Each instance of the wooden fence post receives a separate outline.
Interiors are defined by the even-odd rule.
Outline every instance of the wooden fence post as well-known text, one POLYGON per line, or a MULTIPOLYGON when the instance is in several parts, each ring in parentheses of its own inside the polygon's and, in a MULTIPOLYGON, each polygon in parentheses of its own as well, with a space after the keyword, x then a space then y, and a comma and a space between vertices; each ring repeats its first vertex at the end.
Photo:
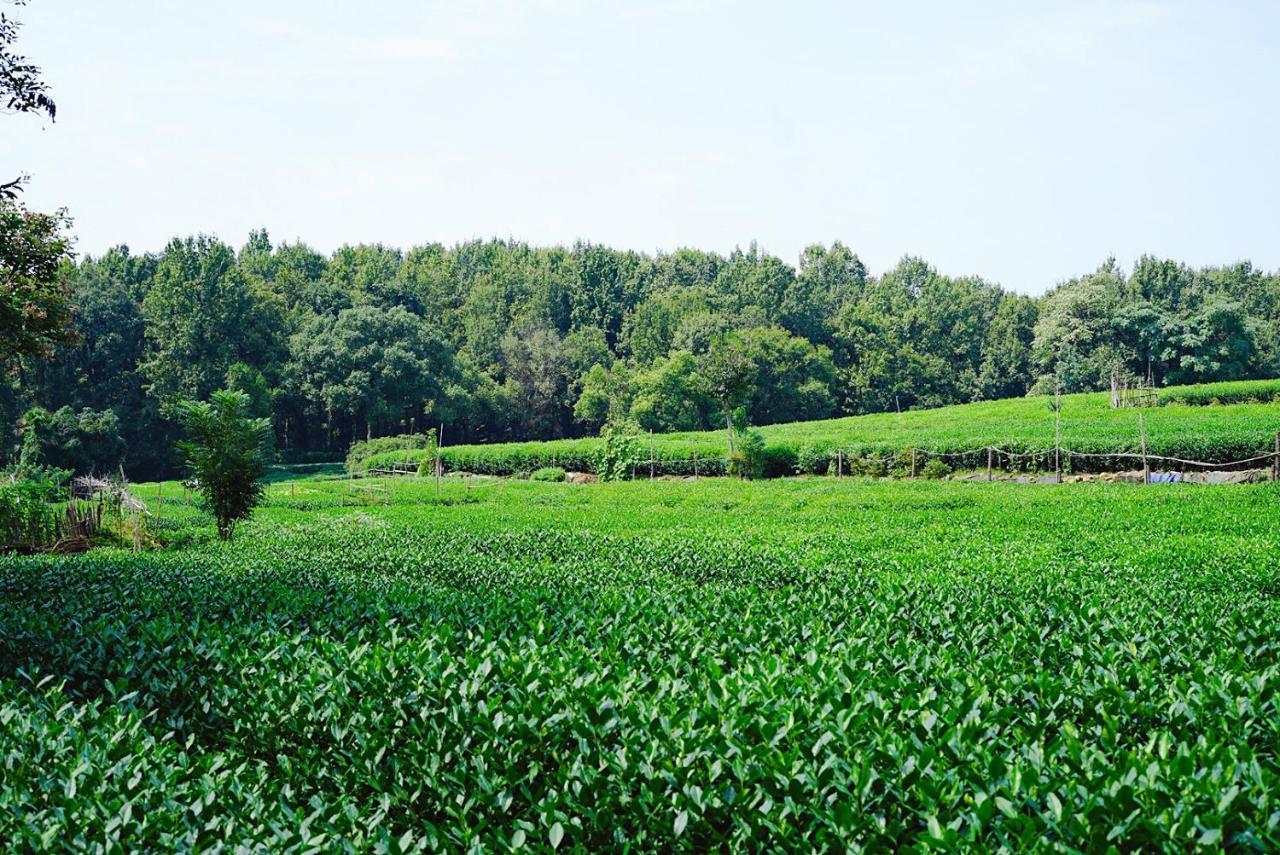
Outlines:
POLYGON ((1142 461, 1143 467, 1143 484, 1150 483, 1150 475, 1149 464, 1147 456, 1147 447, 1145 427, 1145 422, 1142 411, 1139 409, 1140 436, 1142 461))
POLYGON ((649 435, 649 443, 650 459, 649 463, 650 473, 650 481, 654 480, 655 474, 654 448, 653 443, 653 432, 650 428, 649 435))
POLYGON ((1061 402, 1060 393, 1057 393, 1055 399, 1055 475, 1060 483, 1062 476, 1061 457, 1061 443, 1060 424, 1061 402))
POLYGON ((993 448, 988 445, 987 452, 987 480, 990 481, 993 479, 993 448))
POLYGON ((911 477, 913 480, 916 476, 917 466, 917 449, 913 447, 911 455, 911 477))
POLYGON ((837 477, 838 479, 843 477, 843 458, 842 449, 838 449, 837 454, 837 477))
POLYGON ((1275 454, 1272 463, 1272 481, 1280 481, 1280 431, 1277 431, 1275 439, 1275 454))

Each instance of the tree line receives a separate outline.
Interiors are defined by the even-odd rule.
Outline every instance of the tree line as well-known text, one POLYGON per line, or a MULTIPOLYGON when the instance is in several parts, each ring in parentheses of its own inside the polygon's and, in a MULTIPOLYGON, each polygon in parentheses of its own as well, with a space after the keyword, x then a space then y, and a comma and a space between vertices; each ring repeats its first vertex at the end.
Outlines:
POLYGON ((124 246, 73 262, 64 246, 59 276, 74 312, 70 335, 15 360, 0 398, 11 447, 32 446, 52 463, 101 468, 123 465, 136 478, 174 472, 175 407, 225 388, 247 393, 254 415, 273 419, 276 451, 288 461, 338 457, 354 440, 444 426, 446 442, 545 439, 594 433, 607 421, 632 420, 644 431, 694 430, 724 425, 722 407, 707 371, 713 350, 730 346, 749 374, 740 413, 755 425, 1051 392, 1105 388, 1114 373, 1162 384, 1274 376, 1280 340, 1280 277, 1243 264, 1199 269, 1145 256, 1126 274, 1113 260, 1036 298, 1011 293, 978 277, 950 277, 912 256, 877 276, 844 244, 809 246, 795 267, 753 245, 725 255, 693 249, 647 255, 589 243, 543 248, 512 240, 478 240, 447 247, 432 243, 405 251, 377 244, 344 246, 327 257, 302 243, 275 244, 259 230, 238 250, 208 235, 173 240, 162 252, 135 254, 124 246))

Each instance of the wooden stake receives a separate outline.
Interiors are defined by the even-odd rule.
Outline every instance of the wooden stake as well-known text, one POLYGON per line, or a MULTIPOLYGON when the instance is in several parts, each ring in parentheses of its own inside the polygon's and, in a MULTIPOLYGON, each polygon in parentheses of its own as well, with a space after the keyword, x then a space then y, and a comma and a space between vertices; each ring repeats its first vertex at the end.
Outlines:
POLYGON ((650 440, 649 444, 650 458, 649 464, 650 472, 650 481, 654 480, 655 474, 654 448, 653 445, 653 432, 650 428, 650 440))
POLYGON ((1060 420, 1061 405, 1060 388, 1055 388, 1055 475, 1060 482, 1062 474, 1060 448, 1060 420))
MULTIPOLYGON (((694 473, 694 479, 696 480, 699 475, 698 459, 696 446, 695 444, 692 448, 693 465, 694 473)), ((1280 444, 1280 434, 1278 434, 1278 444, 1280 444)))
POLYGON ((1275 454, 1272 465, 1272 481, 1280 481, 1280 431, 1277 431, 1275 439, 1275 454))
POLYGON ((837 479, 842 478, 843 459, 842 454, 842 449, 837 449, 837 479))
POLYGON ((911 477, 913 480, 916 476, 917 462, 917 450, 913 447, 911 458, 911 477))
POLYGON ((1143 484, 1150 483, 1150 474, 1149 465, 1147 457, 1147 447, 1144 415, 1139 409, 1140 436, 1143 470, 1143 484))
POLYGON ((987 452, 987 481, 993 481, 993 448, 988 445, 987 452))

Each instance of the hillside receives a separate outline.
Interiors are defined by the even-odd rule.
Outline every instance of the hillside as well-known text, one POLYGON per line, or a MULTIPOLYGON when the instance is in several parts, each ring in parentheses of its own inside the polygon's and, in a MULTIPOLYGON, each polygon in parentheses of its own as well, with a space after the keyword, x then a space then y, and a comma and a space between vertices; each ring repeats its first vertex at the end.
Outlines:
MULTIPOLYGON (((1024 397, 922 410, 773 425, 758 428, 766 439, 769 474, 777 476, 802 471, 823 473, 838 451, 848 460, 897 456, 888 466, 902 465, 917 448, 919 465, 931 454, 946 454, 951 466, 985 466, 988 445, 1029 458, 997 458, 997 466, 1020 469, 1051 468, 1055 437, 1054 414, 1049 397, 1024 397)), ((1062 448, 1091 455, 1140 451, 1139 417, 1145 421, 1148 453, 1220 463, 1243 459, 1272 450, 1280 425, 1280 381, 1253 381, 1167 388, 1160 392, 1160 407, 1111 409, 1108 392, 1062 396, 1062 448)), ((441 455, 448 470, 507 475, 549 465, 590 471, 599 439, 585 439, 445 447, 441 455)), ((727 442, 723 431, 662 434, 641 438, 646 475, 651 447, 657 474, 692 474, 696 455, 701 474, 721 473, 727 442)), ((1086 471, 1134 464, 1106 458, 1078 458, 1064 462, 1066 470, 1086 471)), ((374 466, 420 462, 428 451, 385 452, 368 460, 374 466)))

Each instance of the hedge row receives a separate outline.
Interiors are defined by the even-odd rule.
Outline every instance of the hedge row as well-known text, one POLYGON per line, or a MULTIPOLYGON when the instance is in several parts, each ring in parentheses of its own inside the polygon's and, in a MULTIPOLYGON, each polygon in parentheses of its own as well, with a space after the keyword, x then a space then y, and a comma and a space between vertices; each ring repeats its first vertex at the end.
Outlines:
MULTIPOLYGON (((846 475, 906 477, 914 470, 919 475, 931 461, 939 461, 950 470, 979 470, 987 467, 987 447, 936 446, 932 448, 899 448, 883 444, 854 444, 838 447, 824 443, 797 445, 776 442, 765 445, 764 477, 772 478, 800 474, 835 475, 838 467, 846 475)), ((545 467, 556 467, 573 472, 594 472, 597 439, 484 446, 459 446, 440 450, 445 471, 502 476, 523 475, 545 467)), ((692 448, 674 443, 655 443, 652 466, 646 453, 634 468, 636 478, 672 476, 725 476, 726 460, 724 448, 713 452, 705 446, 698 450, 696 464, 692 448)), ((1190 436, 1184 441, 1150 446, 1153 468, 1182 468, 1179 464, 1159 462, 1160 456, 1219 463, 1243 460, 1266 452, 1257 441, 1246 439, 1205 442, 1190 436)), ((1082 473, 1139 469, 1138 450, 1136 442, 1132 448, 1105 448, 1079 444, 1062 452, 1061 461, 1064 472, 1082 473), (1089 457, 1073 456, 1070 451, 1084 452, 1089 457)), ((996 470, 1020 472, 1051 471, 1055 466, 1054 446, 1007 443, 992 455, 996 470)), ((364 468, 415 468, 433 459, 431 449, 379 452, 365 459, 364 468)))
POLYGON ((1159 400, 1161 404, 1209 405, 1280 402, 1280 379, 1261 381, 1236 381, 1178 387, 1161 390, 1159 394, 1159 400))

